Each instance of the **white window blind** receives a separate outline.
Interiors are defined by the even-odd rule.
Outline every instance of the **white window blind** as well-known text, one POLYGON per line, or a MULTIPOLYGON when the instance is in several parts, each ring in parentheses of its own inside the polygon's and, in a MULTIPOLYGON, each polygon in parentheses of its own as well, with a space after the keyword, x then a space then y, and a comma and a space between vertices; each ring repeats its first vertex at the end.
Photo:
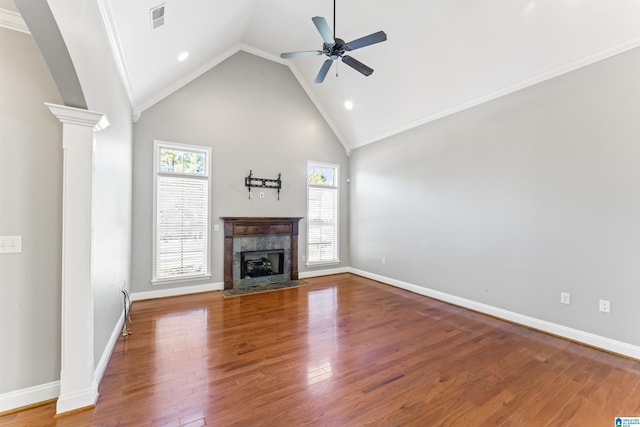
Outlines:
POLYGON ((308 226, 307 233, 307 264, 316 264, 338 262, 338 203, 337 166, 316 164, 310 163, 308 169, 308 211, 307 222, 308 226))
POLYGON ((155 210, 154 281, 175 280, 208 275, 209 243, 209 180, 208 171, 209 153, 207 149, 178 145, 165 145, 158 143, 156 151, 155 210))

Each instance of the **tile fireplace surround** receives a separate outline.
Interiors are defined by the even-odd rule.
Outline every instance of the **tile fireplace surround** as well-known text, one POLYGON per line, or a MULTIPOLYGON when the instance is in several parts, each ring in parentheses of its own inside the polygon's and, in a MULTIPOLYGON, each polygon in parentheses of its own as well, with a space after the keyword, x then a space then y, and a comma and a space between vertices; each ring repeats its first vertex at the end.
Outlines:
POLYGON ((284 280, 298 280, 298 225, 302 217, 221 217, 224 223, 224 289, 229 289, 240 286, 241 279, 239 269, 240 251, 249 249, 253 250, 274 249, 271 247, 264 247, 275 242, 281 242, 290 258, 285 261, 284 280))

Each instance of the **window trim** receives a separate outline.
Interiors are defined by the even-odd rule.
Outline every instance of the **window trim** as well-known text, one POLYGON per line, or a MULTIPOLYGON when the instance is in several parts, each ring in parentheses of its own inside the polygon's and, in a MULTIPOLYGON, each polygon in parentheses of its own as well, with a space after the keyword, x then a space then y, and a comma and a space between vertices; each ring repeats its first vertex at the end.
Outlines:
POLYGON ((340 227, 341 229, 340 220, 340 165, 329 163, 313 161, 307 161, 307 166, 305 174, 307 182, 307 219, 305 253, 305 265, 308 267, 317 267, 340 264, 340 227), (336 237, 335 244, 336 256, 335 260, 321 261, 309 261, 309 243, 310 229, 309 204, 310 200, 309 195, 310 188, 331 188, 336 190, 336 237), (334 168, 334 186, 322 185, 316 185, 309 183, 309 168, 313 166, 329 168, 334 168))
POLYGON ((154 140, 153 149, 153 183, 152 208, 153 212, 152 227, 152 278, 150 282, 154 285, 175 283, 199 280, 211 279, 211 255, 212 251, 211 240, 211 198, 212 190, 211 167, 211 147, 171 142, 160 140, 154 140), (202 274, 185 275, 180 277, 162 278, 157 277, 157 255, 158 250, 157 245, 157 216, 158 176, 181 176, 196 179, 206 179, 208 183, 207 192, 207 226, 206 235, 207 239, 206 246, 206 272, 202 274), (206 177, 191 173, 182 173, 160 172, 160 149, 165 148, 198 152, 205 153, 205 173, 206 177))

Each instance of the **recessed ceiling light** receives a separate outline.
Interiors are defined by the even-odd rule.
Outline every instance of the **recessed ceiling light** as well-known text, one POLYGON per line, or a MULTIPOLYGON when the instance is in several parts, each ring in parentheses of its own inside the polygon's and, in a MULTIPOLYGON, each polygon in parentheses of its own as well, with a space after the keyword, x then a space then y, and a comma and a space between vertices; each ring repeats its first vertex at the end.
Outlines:
POLYGON ((354 104, 352 100, 346 100, 344 103, 345 108, 348 110, 352 110, 354 108, 354 104))
POLYGON ((188 57, 189 56, 189 52, 188 51, 184 51, 178 55, 177 60, 181 62, 185 61, 188 57))

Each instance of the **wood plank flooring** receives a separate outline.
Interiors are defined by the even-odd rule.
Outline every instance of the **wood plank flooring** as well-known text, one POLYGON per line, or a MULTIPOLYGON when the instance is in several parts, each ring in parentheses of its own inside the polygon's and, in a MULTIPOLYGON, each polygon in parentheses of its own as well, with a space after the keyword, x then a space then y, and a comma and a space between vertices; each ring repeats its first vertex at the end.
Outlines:
POLYGON ((133 303, 131 336, 119 340, 100 388, 100 396, 96 408, 55 418, 55 403, 0 417, 0 426, 305 426, 613 426, 615 416, 640 416, 640 363, 583 346, 349 274, 307 279, 310 286, 225 299, 217 292, 133 303))

